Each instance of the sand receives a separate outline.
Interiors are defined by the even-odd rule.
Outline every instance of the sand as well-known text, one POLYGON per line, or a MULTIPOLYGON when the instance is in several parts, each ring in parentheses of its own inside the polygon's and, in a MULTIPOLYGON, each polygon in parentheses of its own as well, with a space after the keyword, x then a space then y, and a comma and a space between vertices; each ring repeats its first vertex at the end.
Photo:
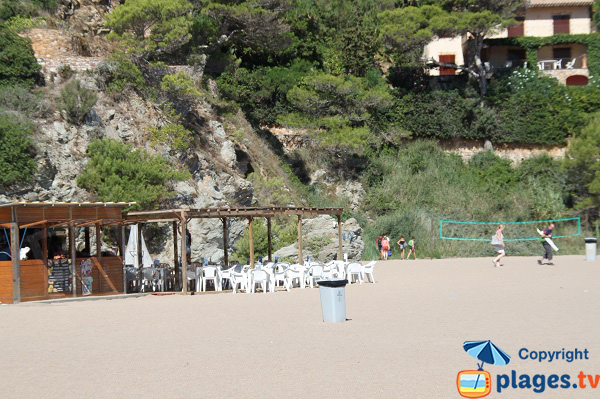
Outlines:
POLYGON ((346 288, 348 322, 328 325, 322 322, 318 288, 271 293, 150 296, 135 298, 54 303, 34 303, 0 306, 0 375, 3 397, 10 398, 287 398, 310 397, 345 398, 457 398, 456 377, 460 370, 476 369, 476 361, 461 348, 464 341, 490 339, 513 358, 509 366, 485 366, 492 375, 492 397, 597 398, 600 389, 548 389, 540 396, 527 389, 505 389, 500 395, 496 391, 496 374, 571 374, 572 383, 580 371, 600 375, 600 263, 587 263, 582 256, 556 257, 555 266, 538 266, 534 257, 507 257, 502 268, 493 268, 491 258, 379 262, 375 270, 376 284, 355 284, 346 288), (538 351, 588 349, 589 360, 541 362, 518 358, 521 348, 538 351))

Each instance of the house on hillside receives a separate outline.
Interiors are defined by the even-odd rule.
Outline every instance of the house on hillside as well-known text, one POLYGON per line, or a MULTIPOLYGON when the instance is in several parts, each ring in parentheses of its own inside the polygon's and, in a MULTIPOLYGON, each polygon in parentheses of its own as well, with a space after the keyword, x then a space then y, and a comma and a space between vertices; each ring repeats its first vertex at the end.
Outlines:
MULTIPOLYGON (((588 64, 588 44, 597 39, 592 14, 592 6, 595 0, 529 0, 525 9, 519 11, 515 19, 520 22, 486 40, 485 48, 482 53, 482 58, 492 75, 496 71, 521 67, 537 68, 544 73, 556 77, 561 83, 569 85, 587 85, 589 73, 588 64)), ((427 46, 424 53, 425 58, 432 58, 440 62, 464 65, 467 38, 455 37, 453 38, 438 38, 427 46)), ((451 76, 456 74, 456 70, 442 67, 431 70, 431 76, 451 76)))

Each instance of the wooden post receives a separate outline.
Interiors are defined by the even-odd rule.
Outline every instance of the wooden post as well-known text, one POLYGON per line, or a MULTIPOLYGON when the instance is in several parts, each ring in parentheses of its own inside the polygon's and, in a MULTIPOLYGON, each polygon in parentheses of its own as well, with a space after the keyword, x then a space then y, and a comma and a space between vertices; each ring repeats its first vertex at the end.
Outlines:
POLYGON ((119 225, 120 247, 120 254, 122 258, 123 285, 123 293, 126 294, 127 292, 127 280, 126 261, 125 250, 126 252, 125 236, 126 238, 125 225, 123 224, 119 225))
POLYGON ((12 264, 13 278, 13 303, 18 303, 21 301, 20 278, 20 251, 19 230, 18 225, 16 221, 14 207, 13 210, 13 221, 10 225, 10 232, 11 240, 10 247, 12 264))
POLYGON ((172 224, 173 244, 174 256, 174 260, 175 280, 174 285, 176 286, 177 285, 180 278, 179 273, 180 269, 178 255, 178 244, 177 221, 173 221, 172 224))
POLYGON ((271 219, 269 216, 267 219, 267 223, 268 243, 268 262, 272 262, 272 246, 271 227, 271 219))
POLYGON ((70 256, 71 260, 72 282, 72 296, 75 297, 77 296, 77 284, 76 261, 76 252, 75 233, 75 229, 73 221, 71 220, 68 227, 69 239, 70 256))
MULTIPOLYGON (((95 229, 96 251, 96 258, 98 259, 98 263, 101 263, 101 256, 102 258, 101 249, 101 229, 99 223, 95 224, 95 229)), ((103 290, 103 286, 102 275, 103 274, 99 273, 98 274, 99 281, 98 284, 100 292, 104 291, 103 290)), ((87 233, 87 237, 85 238, 89 239, 89 232, 87 227, 86 229, 87 233)), ((91 257, 91 253, 90 251, 90 255, 91 257)))
POLYGON ((44 226, 42 229, 42 259, 44 263, 45 268, 43 269, 44 271, 44 278, 46 290, 46 294, 47 296, 48 278, 47 268, 48 266, 48 242, 47 238, 48 234, 48 229, 44 226))
POLYGON ((302 243, 302 217, 300 214, 298 217, 298 264, 303 265, 302 243))
POLYGON ((254 252, 253 231, 253 218, 249 217, 249 241, 250 261, 250 267, 253 268, 255 263, 254 258, 254 252))
POLYGON ((342 239, 343 237, 342 232, 342 228, 341 215, 337 215, 338 227, 338 240, 339 244, 338 253, 338 260, 342 261, 344 260, 343 255, 343 243, 342 239))
POLYGON ((227 268, 229 264, 228 259, 228 235, 227 218, 222 218, 223 228, 223 236, 224 256, 224 266, 227 268))
POLYGON ((84 250, 91 258, 91 249, 90 236, 90 232, 89 227, 86 226, 84 229, 84 233, 85 237, 84 240, 85 244, 85 248, 84 250))
POLYGON ((182 262, 181 260, 182 280, 181 282, 182 286, 182 293, 187 295, 187 216, 185 211, 182 211, 181 214, 181 251, 182 257, 181 255, 182 262))

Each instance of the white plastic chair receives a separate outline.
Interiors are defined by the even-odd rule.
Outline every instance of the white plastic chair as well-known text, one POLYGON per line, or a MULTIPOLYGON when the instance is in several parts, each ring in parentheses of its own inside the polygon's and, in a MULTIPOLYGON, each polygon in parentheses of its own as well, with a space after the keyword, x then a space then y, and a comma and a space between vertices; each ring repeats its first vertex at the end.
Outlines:
POLYGON ((234 267, 228 268, 230 269, 223 270, 219 267, 217 270, 217 274, 219 279, 219 283, 220 289, 221 291, 229 285, 231 285, 231 274, 234 270, 234 267))
POLYGON ((249 292, 253 294, 256 290, 256 284, 260 284, 261 288, 265 294, 268 292, 267 287, 269 280, 269 274, 265 270, 255 269, 250 271, 250 287, 249 292))
POLYGON ((247 292, 248 290, 248 285, 246 272, 244 272, 242 268, 242 271, 237 272, 239 271, 232 270, 230 274, 230 280, 232 287, 232 292, 233 294, 237 293, 238 287, 239 285, 239 289, 242 289, 247 292))
POLYGON ((373 261, 367 264, 362 266, 361 269, 361 273, 363 274, 363 278, 371 283, 375 283, 374 276, 373 274, 376 263, 377 262, 373 261))
POLYGON ((363 281, 361 270, 361 264, 357 263, 352 263, 348 265, 347 272, 347 278, 349 283, 353 283, 354 281, 355 276, 361 285, 363 281))
POLYGON ((555 70, 560 69, 562 69, 562 59, 561 59, 554 61, 553 66, 553 67, 555 70))
POLYGON ((566 63, 566 69, 574 69, 574 68, 577 58, 573 58, 572 60, 566 63))
POLYGON ((215 291, 221 291, 220 287, 219 286, 219 280, 217 270, 217 268, 213 266, 205 266, 202 270, 202 290, 206 292, 206 287, 207 281, 212 281, 215 289, 215 291))
POLYGON ((286 272, 286 276, 288 280, 288 285, 292 288, 295 281, 298 281, 298 285, 303 289, 305 288, 305 275, 304 268, 298 264, 294 264, 289 267, 286 272))
POLYGON ((157 275, 159 271, 153 268, 142 268, 141 277, 141 292, 145 292, 146 286, 150 286, 154 293, 157 289, 159 279, 157 275))
POLYGON ((322 265, 318 264, 311 266, 308 272, 308 273, 307 279, 309 283, 309 288, 313 288, 315 281, 325 278, 323 276, 324 269, 322 265))
POLYGON ((286 291, 290 291, 290 284, 289 280, 287 276, 288 266, 283 269, 275 270, 273 273, 273 283, 271 286, 271 292, 275 292, 276 288, 279 283, 283 283, 284 288, 285 287, 286 291))

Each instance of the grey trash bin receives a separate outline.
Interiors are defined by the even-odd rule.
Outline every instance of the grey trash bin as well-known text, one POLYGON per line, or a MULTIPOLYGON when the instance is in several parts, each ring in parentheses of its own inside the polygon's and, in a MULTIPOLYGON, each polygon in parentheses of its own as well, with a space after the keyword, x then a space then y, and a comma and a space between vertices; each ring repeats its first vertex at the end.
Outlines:
POLYGON ((319 286, 323 320, 325 322, 342 322, 346 321, 345 287, 348 282, 347 280, 321 280, 317 282, 319 286))
POLYGON ((595 238, 585 238, 586 248, 586 261, 590 261, 592 262, 596 260, 597 248, 597 239, 595 238))

